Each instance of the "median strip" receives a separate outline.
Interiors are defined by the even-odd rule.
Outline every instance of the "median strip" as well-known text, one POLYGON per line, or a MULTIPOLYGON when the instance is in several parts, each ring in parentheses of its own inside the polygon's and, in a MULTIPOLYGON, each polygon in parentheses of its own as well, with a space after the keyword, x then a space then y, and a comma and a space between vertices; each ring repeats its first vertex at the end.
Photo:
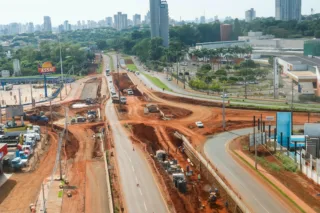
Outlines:
POLYGON ((145 73, 142 73, 145 77, 149 79, 153 84, 162 89, 164 89, 168 91, 172 91, 170 88, 157 78, 149 75, 145 73))

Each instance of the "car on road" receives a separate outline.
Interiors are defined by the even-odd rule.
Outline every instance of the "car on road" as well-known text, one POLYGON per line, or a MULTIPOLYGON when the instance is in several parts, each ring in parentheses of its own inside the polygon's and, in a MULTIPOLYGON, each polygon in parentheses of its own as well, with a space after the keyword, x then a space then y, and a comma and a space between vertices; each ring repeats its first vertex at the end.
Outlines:
POLYGON ((172 78, 170 77, 167 78, 168 81, 172 81, 172 78))
POLYGON ((132 89, 128 89, 127 92, 128 95, 134 95, 133 90, 132 89))
POLYGON ((127 102, 127 101, 126 97, 121 96, 120 99, 120 103, 122 104, 126 104, 127 102))
POLYGON ((137 71, 136 70, 135 74, 138 75, 141 73, 137 71))
POLYGON ((223 94, 222 93, 221 98, 229 98, 228 94, 223 94))
POLYGON ((198 121, 196 122, 195 123, 198 128, 204 128, 204 126, 202 122, 201 121, 198 121))

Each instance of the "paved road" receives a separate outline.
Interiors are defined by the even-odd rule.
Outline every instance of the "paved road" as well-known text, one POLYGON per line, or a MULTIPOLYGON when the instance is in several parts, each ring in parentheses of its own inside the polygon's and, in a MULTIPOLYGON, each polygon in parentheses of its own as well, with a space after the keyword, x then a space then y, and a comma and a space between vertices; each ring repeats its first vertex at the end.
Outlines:
MULTIPOLYGON (((202 100, 214 102, 222 102, 221 98, 220 98, 216 96, 209 96, 204 94, 200 94, 185 90, 178 86, 177 85, 175 81, 169 81, 166 79, 166 75, 160 74, 161 73, 155 74, 153 74, 145 71, 143 67, 139 65, 139 61, 138 63, 133 57, 133 60, 140 72, 148 74, 158 78, 159 79, 171 89, 174 91, 172 92, 168 91, 164 91, 164 93, 180 97, 193 98, 198 100, 202 100)), ((289 105, 284 105, 284 103, 274 102, 259 100, 247 100, 244 102, 240 99, 230 98, 232 104, 257 107, 261 106, 262 107, 275 107, 285 109, 291 109, 289 105)), ((163 92, 161 88, 159 88, 156 86, 148 79, 143 75, 140 74, 138 77, 150 88, 152 87, 153 90, 159 91, 163 92)), ((320 109, 315 107, 315 105, 295 104, 294 107, 298 109, 309 110, 320 110, 320 109)))
MULTIPOLYGON (((143 156, 143 154, 137 151, 133 151, 133 145, 119 121, 114 107, 110 99, 106 106, 106 115, 111 125, 113 137, 117 154, 116 155, 120 172, 121 186, 123 191, 126 204, 128 208, 127 211, 133 213, 154 212, 161 213, 168 212, 166 206, 165 202, 162 197, 160 191, 152 174, 151 168, 149 167, 148 163, 143 156), (139 183, 139 188, 136 184, 139 183)), ((112 80, 112 77, 107 77, 108 81, 112 80)))
POLYGON ((250 174, 241 166, 234 160, 226 150, 226 144, 240 135, 245 135, 252 132, 252 128, 247 128, 249 129, 244 129, 227 132, 222 133, 214 136, 208 140, 204 146, 204 153, 210 160, 226 178, 236 191, 239 192, 242 198, 247 205, 251 208, 253 212, 265 213, 280 213, 289 212, 289 210, 281 203, 277 197, 275 197, 250 174))

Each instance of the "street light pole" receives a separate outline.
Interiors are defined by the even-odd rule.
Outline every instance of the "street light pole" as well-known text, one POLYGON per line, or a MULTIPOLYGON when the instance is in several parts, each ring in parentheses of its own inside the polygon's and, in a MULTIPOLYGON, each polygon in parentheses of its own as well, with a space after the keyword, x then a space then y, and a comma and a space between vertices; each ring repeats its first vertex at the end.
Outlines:
POLYGON ((223 88, 223 107, 222 111, 223 115, 223 130, 224 132, 226 127, 225 116, 225 88, 223 88))
POLYGON ((121 106, 120 91, 120 78, 119 67, 119 63, 118 52, 117 55, 117 65, 118 79, 118 85, 119 99, 119 109, 121 112, 121 106))
MULTIPOLYGON (((60 64, 61 70, 62 82, 62 86, 64 86, 64 77, 63 68, 62 53, 61 43, 60 39, 60 35, 57 37, 59 38, 59 42, 60 54, 60 64)), ((67 95, 67 91, 65 87, 65 91, 67 95)))

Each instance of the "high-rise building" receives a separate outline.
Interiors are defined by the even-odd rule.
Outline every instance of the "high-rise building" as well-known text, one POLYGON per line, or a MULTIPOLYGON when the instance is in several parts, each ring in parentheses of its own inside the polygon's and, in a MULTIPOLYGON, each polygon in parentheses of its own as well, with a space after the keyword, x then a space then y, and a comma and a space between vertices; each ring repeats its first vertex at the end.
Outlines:
POLYGON ((48 32, 52 32, 52 28, 51 19, 49 16, 44 16, 44 18, 43 31, 48 32))
POLYGON ((81 23, 80 19, 78 22, 77 20, 77 29, 82 29, 81 23))
POLYGON ((9 26, 9 31, 8 29, 9 33, 10 34, 15 35, 20 33, 20 27, 18 23, 10 23, 9 26))
POLYGON ((136 14, 134 15, 132 21, 133 19, 133 26, 137 26, 141 25, 141 15, 140 14, 136 14))
POLYGON ((27 25, 27 32, 29 33, 33 33, 34 31, 34 24, 31 22, 30 21, 27 25))
POLYGON ((106 23, 107 27, 112 27, 113 25, 113 21, 112 17, 107 17, 106 19, 106 23))
POLYGON ((149 12, 145 15, 144 24, 149 25, 150 25, 150 20, 151 22, 150 18, 151 20, 150 11, 147 11, 149 12))
POLYGON ((168 47, 169 47, 169 16, 168 5, 166 1, 164 0, 161 1, 160 10, 160 37, 162 38, 163 42, 163 46, 168 47))
POLYGON ((62 24, 58 26, 58 32, 60 33, 64 32, 64 24, 63 26, 62 24))
POLYGON ((252 9, 246 11, 245 14, 245 18, 246 22, 250 22, 256 18, 256 10, 255 12, 254 8, 250 8, 252 9))
POLYGON ((206 19, 205 16, 201 16, 200 18, 200 22, 201 24, 206 23, 206 19))
POLYGON ((275 16, 276 20, 281 20, 285 21, 292 20, 301 20, 301 0, 276 0, 275 3, 275 16))
POLYGON ((68 20, 65 20, 63 25, 64 27, 64 31, 69 31, 70 29, 68 20))
POLYGON ((150 14, 151 34, 151 38, 157 37, 161 37, 163 41, 163 45, 166 47, 170 46, 169 45, 169 18, 168 5, 166 1, 164 0, 150 0, 150 14))
POLYGON ((221 24, 220 27, 220 31, 221 41, 230 41, 231 39, 232 29, 232 25, 228 24, 221 24))
POLYGON ((128 25, 127 16, 127 14, 123 14, 120 12, 119 12, 115 15, 114 16, 114 27, 118 30, 120 30, 127 29, 128 25))

